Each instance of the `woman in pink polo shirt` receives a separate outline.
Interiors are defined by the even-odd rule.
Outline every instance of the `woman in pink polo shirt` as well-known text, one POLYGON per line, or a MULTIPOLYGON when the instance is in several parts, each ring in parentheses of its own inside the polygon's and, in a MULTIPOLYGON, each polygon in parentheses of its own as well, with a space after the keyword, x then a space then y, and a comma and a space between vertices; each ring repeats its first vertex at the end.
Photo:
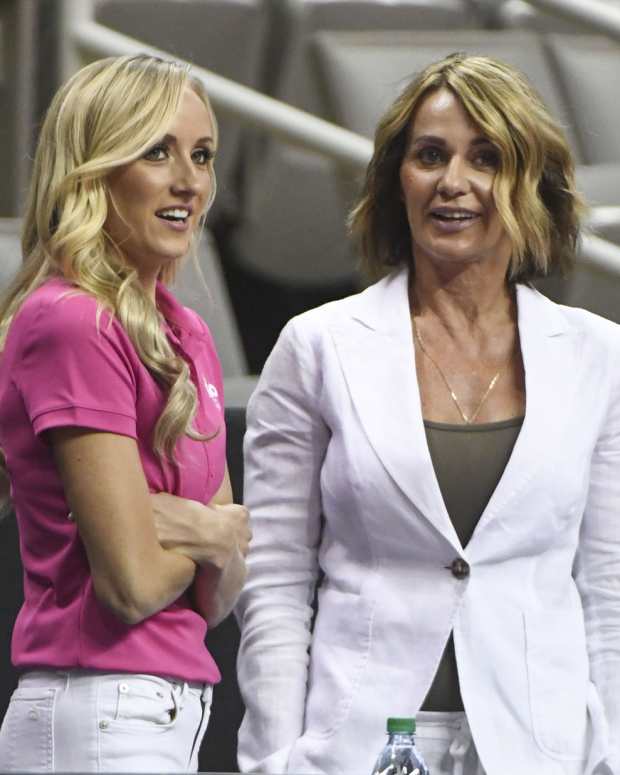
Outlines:
POLYGON ((24 266, 0 305, 0 437, 20 531, 25 599, 13 632, 12 659, 22 674, 0 731, 0 771, 196 771, 198 750, 208 720, 211 688, 221 677, 203 642, 207 628, 228 614, 243 583, 249 534, 247 511, 233 501, 226 466, 221 371, 209 329, 196 314, 177 303, 164 284, 190 249, 215 193, 213 162, 218 130, 204 89, 177 63, 141 56, 96 61, 76 74, 56 95, 42 128, 24 227, 24 266))

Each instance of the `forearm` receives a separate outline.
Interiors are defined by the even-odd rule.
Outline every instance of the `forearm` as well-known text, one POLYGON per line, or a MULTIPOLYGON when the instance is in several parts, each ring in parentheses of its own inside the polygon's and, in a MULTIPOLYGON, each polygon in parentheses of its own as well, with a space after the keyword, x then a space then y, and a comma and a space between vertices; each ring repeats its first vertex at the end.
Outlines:
POLYGON ((193 592, 196 610, 204 617, 210 627, 214 627, 222 621, 232 610, 242 589, 247 575, 245 560, 238 550, 231 558, 225 568, 220 569, 211 564, 200 567, 194 579, 193 592))
POLYGON ((156 568, 157 572, 146 572, 111 581, 108 576, 100 574, 93 575, 94 589, 99 600, 110 609, 126 624, 135 625, 164 609, 180 597, 191 585, 196 575, 196 564, 187 557, 160 548, 150 559, 145 557, 143 568, 156 568))
POLYGON ((179 597, 192 583, 197 565, 191 558, 170 552, 158 542, 146 479, 135 440, 125 436, 79 428, 63 427, 51 430, 49 435, 55 459, 62 481, 66 500, 84 545, 97 598, 126 624, 133 625, 165 608, 179 597))

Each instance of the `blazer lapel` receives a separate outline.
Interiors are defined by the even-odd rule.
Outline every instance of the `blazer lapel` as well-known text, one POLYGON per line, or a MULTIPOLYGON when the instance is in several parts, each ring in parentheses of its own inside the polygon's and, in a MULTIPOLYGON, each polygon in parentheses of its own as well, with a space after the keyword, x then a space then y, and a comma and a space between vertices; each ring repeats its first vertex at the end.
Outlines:
POLYGON ((510 500, 523 492, 540 467, 540 457, 550 439, 556 438, 566 420, 566 387, 571 384, 571 372, 574 366, 571 354, 573 343, 566 320, 557 307, 548 299, 538 292, 526 286, 518 285, 517 292, 518 320, 520 343, 525 373, 526 407, 524 421, 510 458, 502 476, 480 519, 469 545, 475 543, 476 538, 494 516, 500 512, 510 500))
POLYGON ((456 549, 460 551, 460 544, 444 504, 431 461, 424 429, 416 373, 407 288, 407 270, 402 270, 368 289, 351 301, 350 313, 330 322, 330 331, 351 397, 368 440, 392 480, 415 507, 414 518, 421 514, 432 523, 456 549))

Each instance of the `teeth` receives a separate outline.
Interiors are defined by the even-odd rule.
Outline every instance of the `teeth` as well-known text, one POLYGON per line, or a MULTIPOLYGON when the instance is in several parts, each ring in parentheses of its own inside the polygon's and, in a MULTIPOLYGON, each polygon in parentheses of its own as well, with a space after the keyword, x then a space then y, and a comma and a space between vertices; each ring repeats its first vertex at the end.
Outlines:
POLYGON ((475 216, 473 213, 457 212, 453 213, 439 212, 435 212, 434 215, 443 219, 450 220, 462 220, 471 219, 475 216))
POLYGON ((189 212, 187 209, 179 208, 172 208, 160 211, 159 211, 158 215, 165 218, 172 219, 185 219, 189 216, 189 212))

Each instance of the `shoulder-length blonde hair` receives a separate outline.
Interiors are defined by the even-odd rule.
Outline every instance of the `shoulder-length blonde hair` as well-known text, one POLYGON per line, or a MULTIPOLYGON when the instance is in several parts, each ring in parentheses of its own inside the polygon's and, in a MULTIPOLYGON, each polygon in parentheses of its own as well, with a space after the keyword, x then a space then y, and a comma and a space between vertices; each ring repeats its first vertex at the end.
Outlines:
MULTIPOLYGON (((198 401, 187 364, 173 350, 163 332, 158 311, 140 283, 135 269, 127 262, 121 250, 104 229, 110 204, 107 180, 110 172, 139 158, 157 141, 176 113, 185 87, 190 86, 205 104, 217 132, 215 120, 206 92, 198 80, 191 77, 187 65, 146 55, 101 59, 81 69, 56 93, 43 123, 35 156, 22 236, 23 266, 0 303, 0 349, 3 345, 12 320, 26 296, 52 275, 64 277, 76 287, 91 294, 122 323, 141 360, 167 392, 167 401, 154 430, 153 449, 173 459, 176 442, 183 435, 205 439, 192 428, 198 401)), ((212 185, 211 204, 215 191, 215 174, 211 166, 212 185)))
POLYGON ((375 150, 369 165, 360 200, 350 214, 349 225, 352 236, 360 243, 366 271, 373 279, 382 276, 393 267, 405 264, 413 267, 412 238, 402 197, 399 172, 406 150, 410 128, 421 101, 430 93, 445 86, 456 95, 473 121, 500 152, 501 164, 494 182, 494 199, 500 217, 512 243, 512 253, 508 280, 529 282, 535 277, 547 274, 553 266, 565 267, 573 261, 579 234, 579 222, 584 206, 575 186, 573 159, 564 133, 522 74, 506 64, 491 58, 455 53, 427 67, 404 90, 379 121, 375 136, 375 150))

